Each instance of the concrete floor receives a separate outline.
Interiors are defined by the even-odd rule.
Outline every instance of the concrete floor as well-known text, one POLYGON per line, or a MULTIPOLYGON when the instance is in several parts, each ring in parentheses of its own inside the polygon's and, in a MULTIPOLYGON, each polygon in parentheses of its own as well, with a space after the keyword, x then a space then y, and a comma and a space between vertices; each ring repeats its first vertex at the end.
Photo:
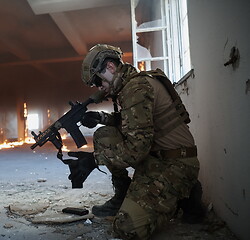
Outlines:
MULTIPOLYGON (((26 144, 25 145, 10 149, 4 149, 0 150, 0 186, 1 190, 0 201, 0 239, 21 240, 21 239, 32 240, 37 239, 48 240, 99 239, 114 239, 111 235, 111 229, 112 219, 104 219, 98 218, 88 215, 86 219, 80 219, 75 216, 62 214, 61 210, 65 207, 77 207, 86 208, 90 210, 93 205, 102 203, 109 199, 113 192, 110 178, 110 174, 105 175, 97 170, 93 171, 84 184, 83 189, 71 189, 71 183, 67 178, 69 174, 68 166, 64 164, 55 157, 57 152, 51 144, 46 144, 41 148, 37 147, 34 152, 30 149, 30 145, 26 144)), ((234 235, 230 232, 225 223, 215 216, 211 211, 204 224, 198 224, 194 225, 184 224, 179 219, 171 220, 164 230, 156 234, 152 239, 156 240, 171 239, 179 240, 186 239, 192 239, 219 240, 223 239, 232 240, 236 239, 234 235)), ((66 141, 69 150, 76 150, 72 141, 66 141)), ((93 151, 91 145, 83 151, 93 151)), ((92 142, 90 137, 87 142, 92 142)))

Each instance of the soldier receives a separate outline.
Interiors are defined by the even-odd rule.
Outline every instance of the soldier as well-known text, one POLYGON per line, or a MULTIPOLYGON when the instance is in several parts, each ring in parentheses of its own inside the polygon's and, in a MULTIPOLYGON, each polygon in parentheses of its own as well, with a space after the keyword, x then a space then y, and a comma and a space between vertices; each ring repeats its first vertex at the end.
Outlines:
POLYGON ((122 61, 122 52, 120 48, 104 44, 99 44, 90 49, 82 64, 82 81, 89 86, 94 86, 105 92, 114 102, 114 113, 97 112, 91 111, 87 113, 82 121, 83 126, 92 128, 99 124, 105 125, 96 130, 93 137, 94 147, 94 153, 91 160, 98 165, 106 165, 112 175, 112 181, 115 191, 115 195, 103 205, 93 206, 92 213, 97 216, 115 216, 112 229, 123 239, 149 239, 156 227, 173 217, 179 205, 185 209, 183 199, 188 199, 192 188, 197 185, 197 180, 199 169, 199 162, 197 158, 197 151, 193 137, 187 125, 189 121, 189 116, 177 93, 164 73, 160 70, 144 72, 138 72, 133 66, 122 61), (127 167, 131 167, 135 170, 132 180, 128 175, 127 167))

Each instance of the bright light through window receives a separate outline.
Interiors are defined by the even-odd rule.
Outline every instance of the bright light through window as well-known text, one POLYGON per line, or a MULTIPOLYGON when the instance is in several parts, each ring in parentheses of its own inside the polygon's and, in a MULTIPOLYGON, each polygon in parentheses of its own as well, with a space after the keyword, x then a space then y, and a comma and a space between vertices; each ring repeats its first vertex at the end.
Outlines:
POLYGON ((39 127, 39 119, 38 114, 28 114, 27 117, 27 126, 29 130, 31 130, 38 129, 39 127))
POLYGON ((133 59, 134 66, 141 70, 150 70, 158 68, 162 69, 172 82, 178 82, 191 68, 189 41, 187 5, 187 0, 131 0, 132 37, 133 47, 133 59))

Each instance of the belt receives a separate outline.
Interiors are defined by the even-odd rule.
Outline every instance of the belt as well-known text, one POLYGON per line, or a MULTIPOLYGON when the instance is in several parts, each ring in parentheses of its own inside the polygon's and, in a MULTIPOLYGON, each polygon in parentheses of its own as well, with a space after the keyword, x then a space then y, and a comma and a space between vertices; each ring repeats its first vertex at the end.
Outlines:
POLYGON ((185 147, 177 149, 165 150, 160 150, 159 152, 153 152, 152 156, 153 155, 157 155, 157 153, 159 153, 162 157, 169 158, 183 158, 196 157, 197 155, 197 148, 196 146, 194 147, 185 147))

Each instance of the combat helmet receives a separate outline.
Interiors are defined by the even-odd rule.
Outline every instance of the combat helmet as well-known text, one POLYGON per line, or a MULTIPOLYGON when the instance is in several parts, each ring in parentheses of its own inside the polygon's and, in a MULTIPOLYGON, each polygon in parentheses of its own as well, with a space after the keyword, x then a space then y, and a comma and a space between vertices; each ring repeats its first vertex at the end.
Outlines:
POLYGON ((109 58, 116 59, 122 62, 122 54, 123 54, 120 48, 105 44, 97 44, 91 48, 83 61, 82 66, 82 68, 81 77, 84 83, 90 86, 93 86, 93 80, 97 73, 98 74, 102 69, 102 65, 105 60, 105 59, 109 58))

